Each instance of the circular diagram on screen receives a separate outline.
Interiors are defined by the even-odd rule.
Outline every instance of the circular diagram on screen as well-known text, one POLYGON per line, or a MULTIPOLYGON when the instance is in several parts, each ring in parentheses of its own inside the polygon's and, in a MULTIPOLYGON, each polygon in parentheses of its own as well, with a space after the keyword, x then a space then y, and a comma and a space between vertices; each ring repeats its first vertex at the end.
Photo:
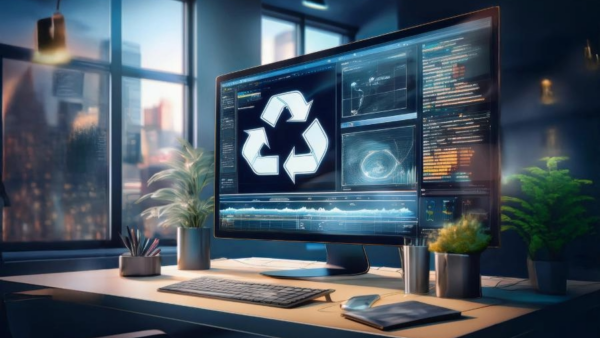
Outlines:
POLYGON ((385 149, 386 150, 370 151, 361 163, 361 170, 364 176, 374 180, 383 180, 389 178, 394 172, 399 164, 398 161, 393 154, 389 150, 385 149))

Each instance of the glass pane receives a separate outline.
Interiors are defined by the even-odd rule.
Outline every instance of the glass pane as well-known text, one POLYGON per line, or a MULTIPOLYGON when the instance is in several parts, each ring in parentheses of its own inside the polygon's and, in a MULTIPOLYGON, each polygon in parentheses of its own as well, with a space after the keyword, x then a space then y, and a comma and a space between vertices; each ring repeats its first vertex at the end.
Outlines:
POLYGON ((12 206, 3 209, 3 240, 12 242, 27 241, 105 240, 110 238, 108 211, 108 125, 109 107, 108 96, 109 78, 107 74, 89 73, 38 65, 20 61, 5 60, 3 64, 3 100, 4 124, 3 179, 12 206))
POLYGON ((123 85, 123 219, 123 225, 138 228, 144 231, 145 236, 164 238, 175 238, 176 228, 160 228, 156 219, 144 220, 139 215, 144 209, 157 204, 150 201, 135 205, 136 200, 144 194, 165 186, 165 183, 157 183, 148 188, 146 181, 157 172, 166 168, 164 162, 168 157, 168 149, 178 146, 177 138, 183 136, 184 118, 184 85, 131 78, 123 78, 123 85))
POLYGON ((123 13, 123 25, 122 29, 123 41, 123 64, 128 66, 139 67, 175 73, 183 73, 184 5, 182 1, 166 0, 124 0, 122 5, 123 13))
MULTIPOLYGON (((70 53, 73 57, 108 60, 108 49, 110 34, 110 1, 102 0, 88 0, 84 1, 61 1, 60 10, 65 18, 67 33, 67 46, 70 53)), ((52 16, 56 9, 56 1, 20 0, 4 4, 0 10, 0 43, 32 49, 35 49, 35 34, 38 20, 52 16)))
POLYGON ((307 26, 305 30, 305 52, 306 54, 338 46, 342 44, 343 38, 344 37, 340 34, 308 26, 307 26))
POLYGON ((297 26, 295 23, 263 16, 262 21, 262 52, 261 56, 262 60, 262 64, 265 64, 286 59, 297 56, 297 26))

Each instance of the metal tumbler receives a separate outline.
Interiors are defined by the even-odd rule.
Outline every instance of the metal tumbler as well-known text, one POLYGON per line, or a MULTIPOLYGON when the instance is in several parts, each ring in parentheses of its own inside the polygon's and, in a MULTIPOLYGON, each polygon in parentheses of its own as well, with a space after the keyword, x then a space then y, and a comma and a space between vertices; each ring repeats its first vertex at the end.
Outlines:
POLYGON ((427 246, 404 246, 399 250, 402 257, 404 288, 405 294, 425 294, 429 293, 429 279, 430 273, 429 269, 430 257, 429 251, 427 246))

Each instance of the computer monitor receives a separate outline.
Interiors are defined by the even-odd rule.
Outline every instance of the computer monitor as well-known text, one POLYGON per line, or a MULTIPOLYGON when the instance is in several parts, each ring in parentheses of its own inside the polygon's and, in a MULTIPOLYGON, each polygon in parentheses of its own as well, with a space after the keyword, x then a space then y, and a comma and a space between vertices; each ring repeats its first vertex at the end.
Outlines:
POLYGON ((272 240, 328 243, 328 262, 340 268, 274 274, 280 277, 302 277, 366 272, 368 266, 363 247, 330 245, 334 243, 384 245, 403 245, 406 239, 418 239, 465 214, 477 216, 492 235, 492 246, 499 245, 499 23, 499 8, 491 8, 306 55, 217 77, 216 132, 215 236, 221 238, 272 240))

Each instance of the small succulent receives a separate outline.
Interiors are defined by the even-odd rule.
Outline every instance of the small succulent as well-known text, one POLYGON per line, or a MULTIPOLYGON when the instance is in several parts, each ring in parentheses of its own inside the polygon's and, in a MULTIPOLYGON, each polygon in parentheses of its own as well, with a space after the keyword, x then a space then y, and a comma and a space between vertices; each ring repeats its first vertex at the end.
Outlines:
POLYGON ((182 149, 172 149, 173 158, 165 163, 169 168, 155 174, 148 181, 148 185, 161 181, 167 181, 172 182, 171 187, 158 189, 141 197, 136 203, 150 199, 167 203, 163 205, 151 207, 142 212, 142 217, 150 218, 157 217, 161 226, 179 226, 189 228, 200 228, 204 226, 207 218, 214 211, 214 196, 204 200, 200 199, 200 194, 214 179, 214 154, 201 148, 193 148, 186 140, 178 139, 182 149))
POLYGON ((475 216, 467 215, 462 217, 454 223, 448 223, 441 229, 437 233, 434 241, 429 244, 429 250, 434 252, 443 253, 468 254, 479 253, 486 249, 491 240, 491 236, 484 230, 480 221, 475 216))

